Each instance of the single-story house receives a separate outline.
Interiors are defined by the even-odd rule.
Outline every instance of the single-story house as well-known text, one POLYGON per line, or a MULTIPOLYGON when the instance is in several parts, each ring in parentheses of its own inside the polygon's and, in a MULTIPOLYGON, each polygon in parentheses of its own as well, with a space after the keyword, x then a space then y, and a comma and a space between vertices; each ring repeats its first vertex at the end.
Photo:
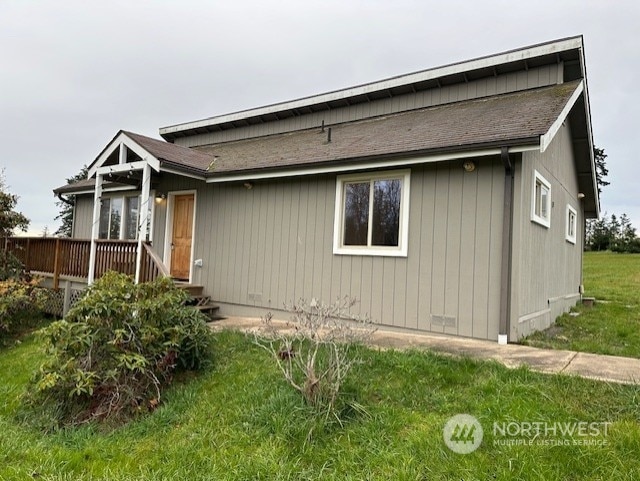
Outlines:
POLYGON ((125 131, 118 132, 89 166, 89 179, 54 189, 60 197, 74 196, 73 238, 90 240, 88 282, 99 276, 99 251, 105 242, 138 242, 137 257, 129 272, 143 280, 143 255, 152 256, 170 276, 198 285, 218 304, 222 315, 262 316, 268 311, 284 317, 283 306, 299 298, 332 300, 341 295, 358 298, 357 311, 386 326, 508 342, 547 327, 579 300, 582 292, 582 257, 585 220, 600 214, 582 36, 558 40, 304 98, 160 128, 160 140, 125 131))

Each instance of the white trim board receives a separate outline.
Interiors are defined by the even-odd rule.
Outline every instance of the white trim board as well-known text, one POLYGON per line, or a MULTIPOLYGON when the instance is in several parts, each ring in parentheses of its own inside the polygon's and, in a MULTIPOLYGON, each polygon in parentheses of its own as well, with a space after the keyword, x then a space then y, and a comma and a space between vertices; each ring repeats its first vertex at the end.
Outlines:
MULTIPOLYGON (((417 157, 393 159, 346 165, 330 165, 313 168, 297 168, 283 171, 247 174, 238 174, 221 177, 213 177, 207 178, 206 183, 217 183, 247 181, 276 178, 293 177, 331 173, 353 172, 395 167, 403 167, 413 165, 468 158, 474 158, 497 155, 501 155, 501 149, 497 148, 488 149, 417 157)), ((514 153, 539 150, 539 144, 508 148, 510 153, 514 153)))
POLYGON ((540 137, 540 152, 543 153, 548 148, 556 134, 568 116, 575 103, 583 92, 584 90, 584 82, 580 81, 574 92, 571 95, 562 111, 553 123, 547 132, 540 137))
MULTIPOLYGON (((137 186, 133 185, 129 186, 111 187, 113 188, 106 187, 101 190, 105 193, 125 191, 129 191, 133 190, 134 191, 138 190, 137 186)), ((75 195, 90 194, 94 194, 96 188, 89 190, 84 190, 64 193, 60 195, 75 195)))

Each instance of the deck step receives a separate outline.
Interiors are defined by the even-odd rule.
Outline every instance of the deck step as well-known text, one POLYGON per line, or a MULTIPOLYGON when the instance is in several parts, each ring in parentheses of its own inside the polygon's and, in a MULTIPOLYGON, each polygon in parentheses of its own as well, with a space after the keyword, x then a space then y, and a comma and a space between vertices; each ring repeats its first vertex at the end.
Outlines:
POLYGON ((175 285, 189 294, 189 299, 185 301, 185 305, 192 307, 204 314, 211 320, 219 320, 224 318, 218 314, 220 306, 213 303, 210 296, 204 294, 204 286, 190 283, 182 281, 174 280, 175 285))
POLYGON ((219 305, 213 304, 205 304, 207 305, 203 305, 191 306, 198 310, 202 312, 207 312, 218 311, 220 307, 219 305))
POLYGON ((202 285, 190 284, 191 283, 177 282, 176 280, 175 285, 179 288, 186 291, 190 296, 195 297, 202 296, 204 287, 202 285))
POLYGON ((216 320, 225 319, 219 313, 220 306, 212 303, 209 303, 205 305, 201 305, 191 306, 195 309, 206 315, 211 321, 216 320))

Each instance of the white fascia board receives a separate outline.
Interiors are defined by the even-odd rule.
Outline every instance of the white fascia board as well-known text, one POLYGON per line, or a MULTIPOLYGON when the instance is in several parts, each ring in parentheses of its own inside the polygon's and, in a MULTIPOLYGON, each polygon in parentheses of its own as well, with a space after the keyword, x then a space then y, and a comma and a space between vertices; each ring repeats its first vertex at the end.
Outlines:
POLYGON ((600 199, 598 189, 594 151, 593 136, 591 117, 590 101, 588 91, 588 83, 584 51, 581 47, 580 52, 580 57, 581 67, 583 74, 584 90, 585 112, 586 117, 590 159, 593 174, 592 177, 592 184, 594 192, 596 207, 596 212, 597 218, 599 218, 600 212, 600 199))
MULTIPOLYGON (((501 149, 496 148, 468 151, 436 155, 376 161, 345 165, 330 165, 312 168, 298 168, 290 170, 273 172, 241 174, 207 178, 206 183, 219 183, 258 180, 276 178, 292 177, 352 171, 361 171, 395 167, 399 167, 458 159, 483 157, 501 154, 501 149)), ((539 144, 510 147, 509 152, 514 153, 539 150, 539 144)))
POLYGON ((582 37, 574 37, 553 42, 458 63, 395 77, 358 86, 294 100, 195 121, 164 127, 159 129, 160 136, 188 130, 241 120, 252 117, 276 113, 285 110, 295 109, 332 101, 339 100, 415 83, 427 81, 446 76, 489 67, 511 62, 524 60, 550 54, 557 53, 582 47, 582 37))
POLYGON ((203 181, 207 178, 205 176, 187 172, 180 170, 175 169, 166 167, 165 166, 164 164, 161 164, 160 169, 163 172, 169 173, 181 176, 195 179, 203 181))
POLYGON ((122 132, 114 138, 107 146, 100 155, 94 162, 90 167, 88 171, 88 178, 92 178, 96 175, 97 171, 104 163, 110 155, 112 155, 115 150, 120 148, 120 143, 122 142, 122 138, 126 136, 122 132))
MULTIPOLYGON (((88 178, 92 178, 102 167, 108 157, 112 155, 116 150, 120 151, 121 147, 119 147, 123 144, 149 164, 154 171, 158 172, 160 167, 159 160, 125 134, 124 132, 121 132, 103 151, 90 168, 88 172, 88 178)), ((129 170, 131 165, 137 162, 118 165, 127 166, 127 170, 129 170)), ((116 172, 115 168, 112 172, 116 172)), ((114 165, 113 168, 118 167, 114 165)))
POLYGON ((546 133, 541 136, 540 141, 540 152, 545 152, 545 151, 551 143, 556 134, 566 119, 574 105, 584 90, 584 82, 580 81, 574 92, 572 93, 565 106, 559 115, 546 133))
MULTIPOLYGON (((103 187, 103 192, 115 192, 120 191, 137 190, 137 187, 132 185, 133 186, 108 187, 103 187)), ((90 190, 85 190, 74 192, 64 193, 60 195, 73 195, 92 194, 95 192, 95 188, 90 190)))

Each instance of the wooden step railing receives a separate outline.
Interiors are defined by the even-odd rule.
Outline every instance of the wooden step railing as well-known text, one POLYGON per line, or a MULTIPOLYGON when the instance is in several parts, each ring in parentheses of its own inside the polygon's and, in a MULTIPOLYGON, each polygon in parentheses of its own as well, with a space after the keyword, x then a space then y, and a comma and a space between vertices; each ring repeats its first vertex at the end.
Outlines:
MULTIPOLYGON (((45 273, 53 275, 54 287, 57 289, 60 275, 82 278, 88 278, 91 241, 85 239, 13 237, 3 240, 4 249, 13 253, 24 265, 27 270, 45 273)), ((101 240, 96 240, 95 278, 97 279, 110 269, 135 277, 138 241, 132 240, 101 240)), ((144 243, 141 259, 140 282, 147 282, 161 276, 170 276, 162 261, 152 249, 149 243, 144 243)))
POLYGON ((148 282, 160 277, 169 277, 170 275, 169 271, 156 253, 154 252, 149 243, 143 243, 143 247, 141 259, 140 275, 139 282, 148 282))

